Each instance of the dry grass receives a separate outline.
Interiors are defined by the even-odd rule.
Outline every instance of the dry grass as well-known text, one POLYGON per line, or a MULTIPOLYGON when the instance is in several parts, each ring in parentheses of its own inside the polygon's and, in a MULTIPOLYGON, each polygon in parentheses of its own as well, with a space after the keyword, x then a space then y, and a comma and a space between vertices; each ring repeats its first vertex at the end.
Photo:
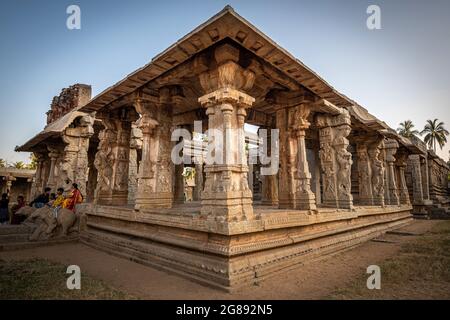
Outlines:
POLYGON ((22 300, 39 299, 132 299, 134 297, 110 287, 103 282, 92 278, 83 274, 81 269, 81 290, 71 290, 67 289, 66 284, 67 278, 71 275, 66 273, 67 266, 42 259, 32 259, 30 260, 8 261, 0 260, 0 299, 18 299, 22 300))
POLYGON ((326 298, 335 299, 450 299, 450 221, 443 221, 438 224, 429 232, 420 237, 418 240, 409 242, 403 245, 398 255, 381 263, 381 290, 369 290, 366 286, 366 282, 369 275, 364 275, 365 269, 361 273, 362 275, 350 283, 344 288, 338 289, 326 298))

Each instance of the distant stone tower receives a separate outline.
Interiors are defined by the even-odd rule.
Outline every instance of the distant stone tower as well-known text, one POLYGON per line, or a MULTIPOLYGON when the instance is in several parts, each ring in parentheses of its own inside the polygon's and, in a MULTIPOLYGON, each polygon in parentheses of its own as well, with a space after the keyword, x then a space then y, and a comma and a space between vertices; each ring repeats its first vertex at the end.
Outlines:
POLYGON ((47 113, 47 125, 55 121, 74 109, 81 106, 85 104, 90 100, 91 96, 91 86, 84 84, 75 84, 67 88, 62 89, 60 95, 53 98, 50 109, 47 113))

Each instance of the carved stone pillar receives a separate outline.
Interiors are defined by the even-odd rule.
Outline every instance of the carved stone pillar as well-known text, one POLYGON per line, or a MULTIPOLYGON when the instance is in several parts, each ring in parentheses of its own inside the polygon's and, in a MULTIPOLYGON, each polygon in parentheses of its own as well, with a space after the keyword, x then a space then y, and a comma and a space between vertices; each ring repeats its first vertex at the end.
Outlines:
POLYGON ((9 175, 5 177, 6 184, 6 188, 5 193, 6 193, 10 196, 11 196, 11 192, 13 181, 16 181, 16 178, 10 175, 9 175))
POLYGON ((353 208, 353 198, 351 192, 351 176, 352 154, 347 149, 349 145, 349 142, 347 138, 351 131, 350 121, 350 117, 347 112, 343 117, 336 119, 339 121, 336 130, 335 137, 333 144, 335 150, 337 166, 336 167, 337 173, 338 207, 350 209, 353 208))
POLYGON ((86 115, 81 118, 78 124, 74 127, 70 127, 65 130, 62 136, 65 146, 62 154, 60 168, 59 166, 58 187, 65 187, 66 189, 70 189, 72 183, 77 183, 79 189, 85 197, 87 194, 87 187, 86 189, 88 170, 88 159, 89 139, 94 133, 93 125, 94 121, 93 117, 86 115))
POLYGON ((255 99, 244 92, 252 87, 255 76, 253 72, 248 69, 243 69, 238 63, 240 54, 238 49, 228 44, 215 48, 214 57, 217 63, 212 65, 212 69, 200 74, 200 81, 204 90, 209 93, 199 98, 200 104, 205 108, 208 119, 208 156, 205 167, 206 179, 201 204, 201 213, 208 219, 224 223, 244 221, 254 219, 252 203, 252 193, 249 187, 247 178, 248 170, 245 149, 244 123, 246 115, 246 109, 251 107, 255 99))
POLYGON ((180 165, 175 165, 175 171, 174 178, 175 182, 174 189, 174 203, 181 204, 183 204, 185 200, 185 193, 184 195, 185 188, 184 175, 183 177, 184 165, 182 164, 178 164, 180 165))
POLYGON ((394 205, 400 205, 400 200, 399 196, 397 192, 397 185, 395 175, 394 164, 396 160, 394 156, 396 153, 399 146, 397 141, 392 139, 388 139, 385 143, 386 160, 387 164, 387 170, 389 194, 389 204, 394 205))
POLYGON ((42 190, 43 179, 44 163, 44 155, 39 153, 35 153, 35 155, 37 159, 37 164, 35 176, 32 186, 32 190, 31 192, 30 199, 33 198, 33 199, 39 195, 42 190))
POLYGON ((117 116, 111 115, 111 117, 102 119, 105 128, 100 132, 99 137, 100 140, 94 164, 98 172, 98 180, 95 198, 95 202, 100 204, 117 205, 126 205, 128 196, 128 174, 131 122, 126 119, 121 119, 117 116))
POLYGON ((413 197, 413 204, 416 205, 422 205, 424 199, 423 195, 422 176, 421 163, 421 159, 420 155, 419 155, 413 154, 415 155, 410 155, 409 158, 411 165, 412 175, 413 197))
POLYGON ((168 208, 172 207, 173 197, 173 177, 174 171, 171 159, 171 140, 170 142, 172 119, 172 110, 171 105, 166 103, 170 93, 165 88, 160 90, 160 100, 151 102, 138 99, 135 102, 136 109, 142 116, 137 123, 143 134, 142 159, 139 167, 137 191, 135 203, 135 209, 156 208, 168 208))
POLYGON ((350 123, 351 125, 350 116, 347 110, 342 109, 340 114, 336 116, 321 115, 317 117, 317 124, 319 128, 320 149, 319 156, 321 161, 323 188, 323 204, 328 207, 333 207, 351 209, 353 208, 353 198, 351 194, 351 176, 352 154, 347 150, 349 143, 347 138, 351 130, 350 123))
POLYGON ((387 206, 391 203, 390 198, 389 178, 389 166, 387 160, 386 161, 387 155, 386 150, 384 147, 385 143, 383 140, 382 149, 380 154, 380 158, 383 163, 384 169, 385 167, 384 174, 384 201, 387 206))
POLYGON ((362 205, 369 205, 369 206, 374 204, 373 198, 372 181, 372 168, 367 146, 363 140, 358 140, 356 150, 357 148, 357 153, 358 161, 357 161, 359 193, 359 204, 362 205))
POLYGON ((295 119, 296 119, 295 127, 297 139, 297 146, 298 158, 296 159, 297 163, 297 174, 296 178, 297 180, 295 203, 295 208, 307 210, 316 210, 315 194, 312 191, 310 186, 311 180, 311 175, 307 159, 305 139, 306 131, 309 128, 310 124, 307 119, 310 113, 310 109, 307 104, 302 104, 296 107, 295 119))
POLYGON ((319 128, 319 140, 320 144, 319 155, 322 177, 322 204, 327 207, 338 208, 338 202, 335 165, 335 155, 332 147, 333 135, 331 124, 331 118, 324 116, 319 116, 317 119, 317 124, 319 128))
POLYGON ((216 130, 213 139, 209 139, 208 149, 216 148, 211 141, 217 142, 221 134, 223 138, 223 163, 206 164, 205 168, 206 176, 205 187, 202 196, 202 214, 214 217, 219 221, 234 221, 253 219, 252 194, 249 188, 247 179, 248 167, 247 163, 243 162, 244 144, 243 128, 245 116, 245 109, 253 103, 254 99, 246 94, 235 89, 226 88, 218 90, 199 99, 200 103, 207 108, 207 114, 209 118, 209 131, 216 130))
POLYGON ((283 108, 278 110, 276 114, 276 126, 279 131, 280 147, 280 163, 278 191, 279 208, 294 208, 295 204, 295 194, 296 188, 295 173, 296 169, 295 165, 295 161, 297 149, 297 144, 293 143, 293 133, 289 127, 289 116, 287 108, 283 108))
POLYGON ((427 156, 426 154, 425 157, 421 159, 421 169, 422 181, 423 193, 423 197, 424 201, 430 200, 429 187, 429 171, 427 156))
POLYGON ((142 143, 143 135, 141 130, 134 125, 132 125, 130 145, 129 165, 128 184, 128 205, 135 205, 135 199, 137 190, 138 168, 138 152, 142 147, 142 143))
MULTIPOLYGON (((278 205, 278 187, 277 174, 267 175, 260 174, 262 182, 261 195, 261 205, 268 205, 273 206, 278 205)), ((267 131, 266 140, 267 138, 267 144, 266 142, 267 149, 266 151, 268 156, 272 156, 271 151, 272 146, 271 143, 272 136, 271 135, 271 127, 260 127, 260 129, 266 129, 267 131)))
POLYGON ((52 192, 54 192, 56 187, 55 171, 56 163, 57 159, 59 155, 58 150, 57 148, 52 147, 48 146, 49 153, 48 155, 50 159, 50 165, 48 178, 46 186, 52 189, 52 192))
POLYGON ((196 201, 200 201, 201 199, 201 194, 203 191, 203 163, 196 163, 195 166, 195 185, 193 195, 193 200, 196 201))
POLYGON ((398 178, 399 186, 399 198, 400 204, 403 204, 408 205, 412 202, 410 202, 409 194, 406 182, 405 174, 405 170, 407 165, 406 161, 408 157, 409 156, 405 153, 403 152, 399 154, 397 152, 397 159, 396 163, 398 167, 399 173, 399 180, 398 178))
POLYGON ((381 158, 381 153, 384 152, 383 148, 384 144, 383 142, 384 138, 380 138, 377 142, 369 145, 368 152, 370 162, 371 172, 371 176, 372 196, 373 205, 384 206, 385 204, 384 194, 385 188, 385 169, 384 162, 381 158))

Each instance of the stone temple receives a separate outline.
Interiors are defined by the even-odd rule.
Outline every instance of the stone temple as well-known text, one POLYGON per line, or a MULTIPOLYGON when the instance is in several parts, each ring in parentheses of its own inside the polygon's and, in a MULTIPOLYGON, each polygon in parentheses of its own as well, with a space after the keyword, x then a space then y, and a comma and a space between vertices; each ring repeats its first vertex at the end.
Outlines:
POLYGON ((445 211, 449 201, 447 178, 449 167, 417 139, 413 141, 402 137, 355 102, 337 91, 310 69, 239 15, 229 6, 175 43, 147 64, 93 98, 90 85, 76 84, 63 90, 52 102, 45 129, 16 150, 34 152, 39 161, 31 192, 36 196, 45 186, 70 188, 71 182, 77 182, 86 200, 76 208, 79 219, 79 240, 88 245, 148 265, 170 271, 202 283, 228 290, 250 284, 309 260, 353 246, 410 222, 414 216, 427 217, 436 209, 445 211), (175 164, 170 156, 177 142, 170 138, 175 127, 198 133, 213 129, 223 132, 230 128, 242 133, 246 123, 262 129, 278 129, 278 140, 269 140, 268 151, 274 143, 279 151, 278 155, 268 154, 279 162, 272 175, 266 163, 247 163, 250 148, 243 152, 245 144, 255 144, 258 135, 233 134, 224 136, 227 142, 223 163, 207 163, 204 155, 211 151, 212 139, 199 140, 184 138, 181 152, 188 163, 175 164), (186 166, 196 168, 191 201, 185 201, 183 171, 186 166), (201 121, 201 126, 194 126, 194 121, 201 121))

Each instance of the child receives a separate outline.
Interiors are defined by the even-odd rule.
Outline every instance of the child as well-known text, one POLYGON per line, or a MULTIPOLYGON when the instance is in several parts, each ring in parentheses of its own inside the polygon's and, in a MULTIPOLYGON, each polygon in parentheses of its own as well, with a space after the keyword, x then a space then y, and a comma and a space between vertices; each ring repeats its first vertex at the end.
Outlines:
POLYGON ((63 194, 64 193, 64 189, 60 187, 60 188, 57 189, 57 194, 55 199, 52 204, 52 206, 54 209, 54 214, 55 218, 57 218, 58 212, 65 200, 65 198, 63 194))

